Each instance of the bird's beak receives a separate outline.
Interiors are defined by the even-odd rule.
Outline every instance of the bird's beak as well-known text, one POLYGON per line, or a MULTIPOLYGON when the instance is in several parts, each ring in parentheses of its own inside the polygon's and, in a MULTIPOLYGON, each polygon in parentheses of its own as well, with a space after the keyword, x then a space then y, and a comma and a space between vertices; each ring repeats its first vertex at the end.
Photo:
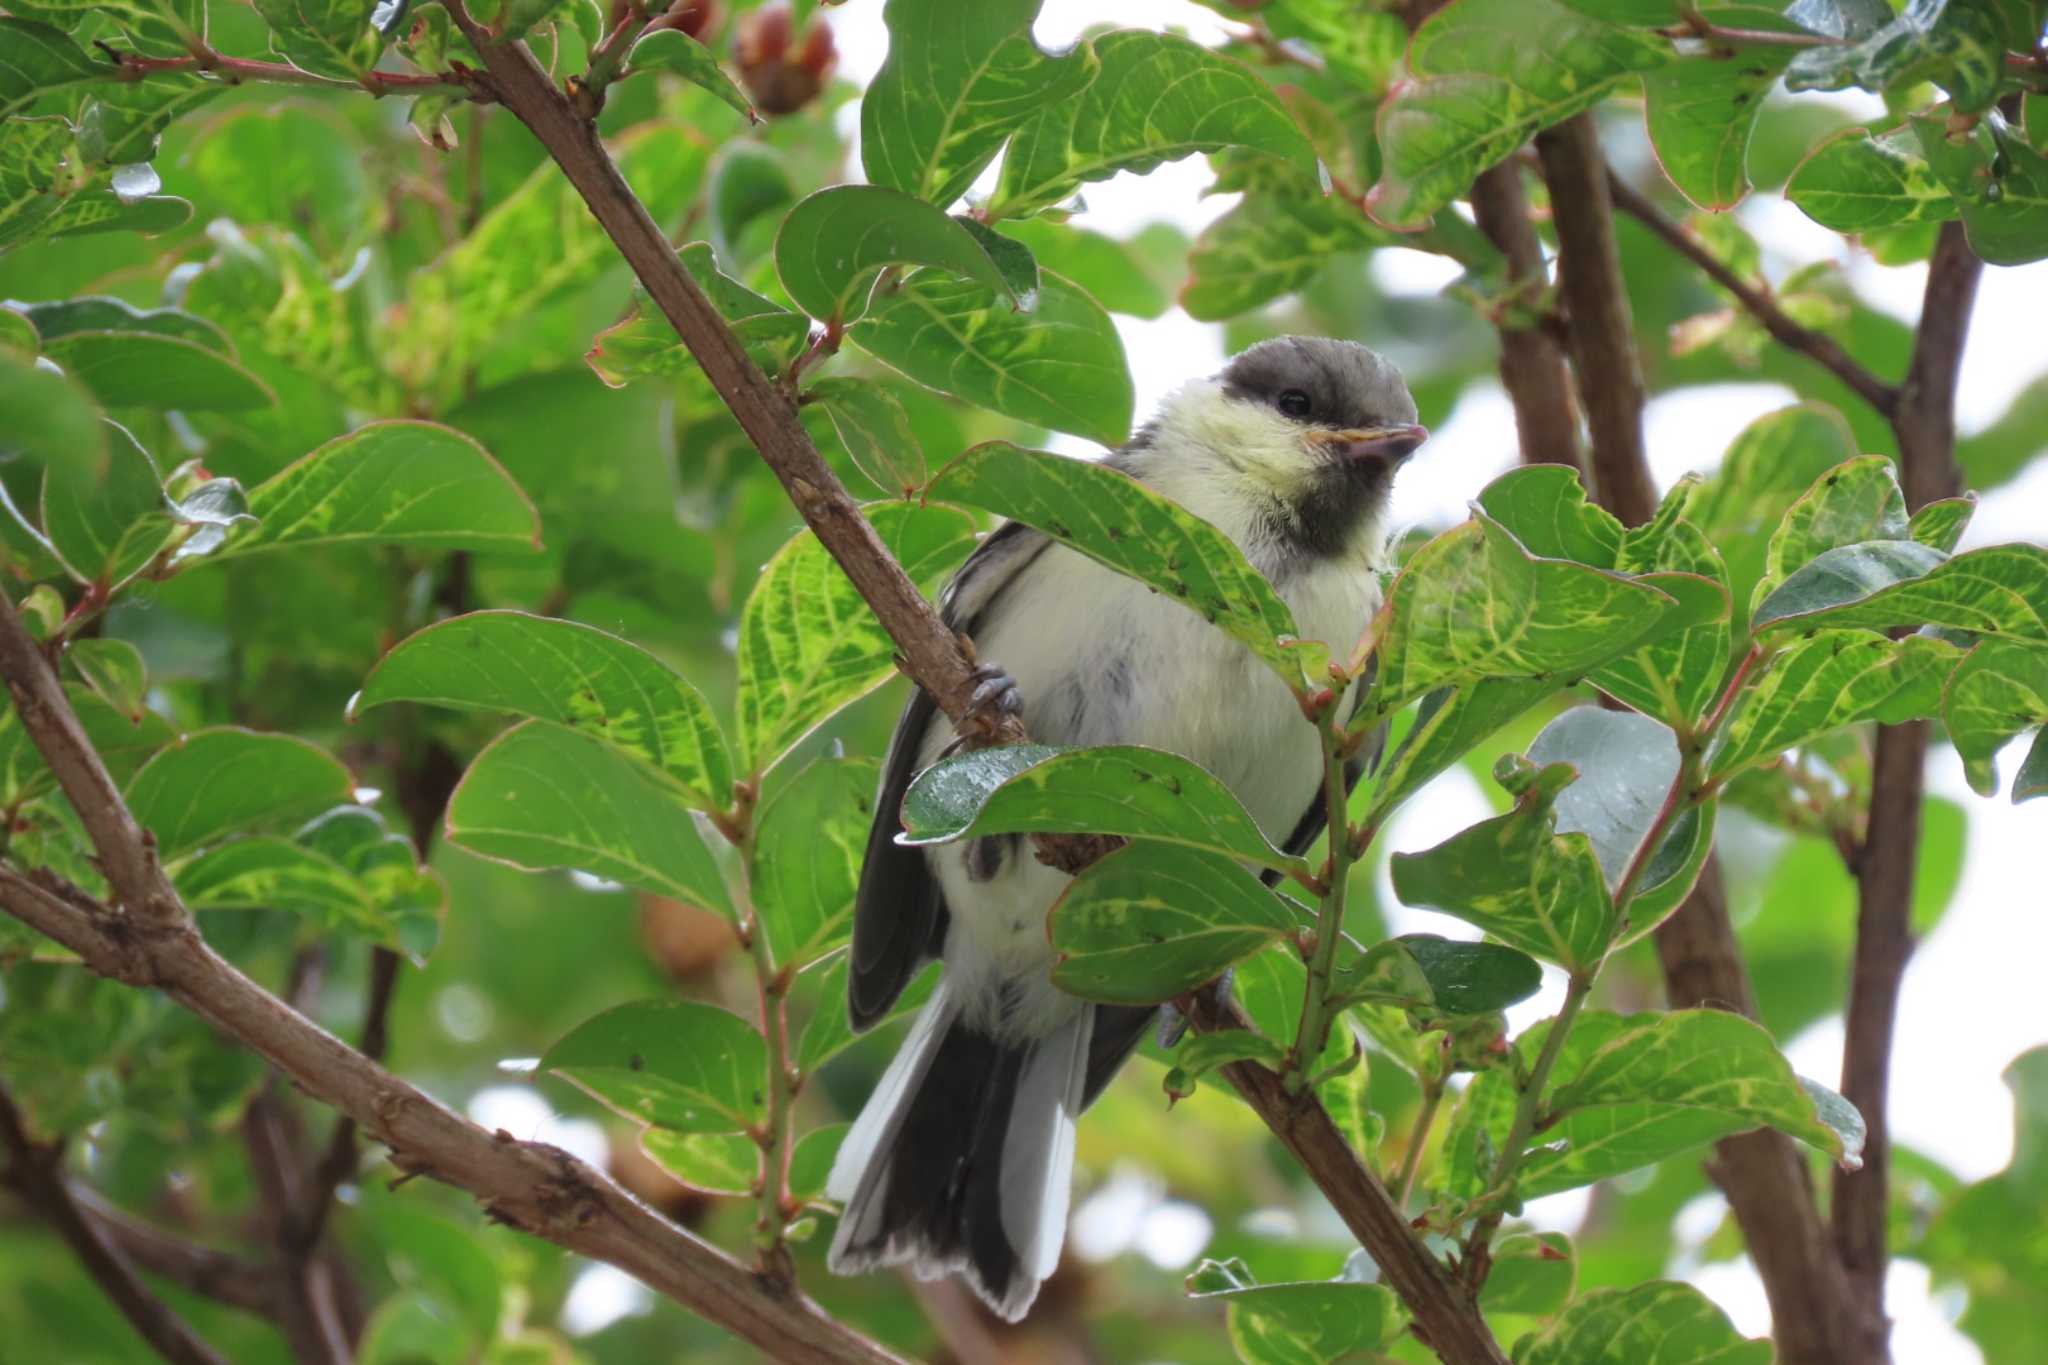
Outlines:
POLYGON ((1367 459, 1395 465, 1405 460, 1428 439, 1428 429, 1415 423, 1382 427, 1310 432, 1306 438, 1330 457, 1347 463, 1367 459))

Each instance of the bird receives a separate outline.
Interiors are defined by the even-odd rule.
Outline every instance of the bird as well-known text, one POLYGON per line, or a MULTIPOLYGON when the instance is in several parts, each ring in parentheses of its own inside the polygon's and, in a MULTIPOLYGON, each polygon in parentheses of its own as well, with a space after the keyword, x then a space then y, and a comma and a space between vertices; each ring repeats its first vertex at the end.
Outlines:
MULTIPOLYGON (((1162 1007, 1090 1004, 1054 986, 1046 914, 1071 880, 1011 834, 922 848, 899 843, 901 805, 913 778, 955 746, 958 734, 928 693, 916 689, 902 712, 885 760, 855 901, 848 976, 848 1019, 857 1033, 887 1018, 902 991, 934 957, 944 963, 938 984, 839 1149, 826 1192, 844 1207, 827 1257, 830 1270, 849 1275, 902 1263, 923 1280, 957 1274, 1004 1320, 1022 1319, 1058 1260, 1068 1216, 1076 1122, 1160 1016, 1162 1007)), ((1271 840, 1304 852, 1323 828, 1322 750, 1288 686, 1252 654, 1185 606, 1014 520, 987 534, 939 597, 942 619, 973 643, 979 660, 974 708, 1018 712, 1034 741, 1065 746, 1144 745, 1195 760, 1232 790, 1271 840)), ((1387 502, 1395 471, 1428 436, 1400 371, 1376 352, 1349 340, 1294 336, 1266 339, 1168 395, 1151 420, 1103 461, 1228 535, 1289 605, 1303 636, 1348 649, 1380 605, 1387 502)))

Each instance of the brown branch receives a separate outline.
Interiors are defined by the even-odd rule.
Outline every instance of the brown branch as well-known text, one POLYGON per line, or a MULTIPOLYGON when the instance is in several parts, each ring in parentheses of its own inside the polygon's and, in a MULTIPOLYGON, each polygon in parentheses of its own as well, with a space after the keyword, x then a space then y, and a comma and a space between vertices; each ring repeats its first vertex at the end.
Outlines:
POLYGON ((1835 339, 1801 324, 1786 314, 1768 292, 1737 275, 1680 224, 1665 215, 1648 197, 1610 171, 1608 182, 1613 205, 1641 223, 1733 296, 1778 342, 1829 370, 1881 414, 1890 417, 1899 401, 1899 391, 1856 362, 1835 339))
POLYGON ((268 1267, 239 1255, 186 1238, 131 1215, 85 1185, 73 1181, 69 1187, 72 1200, 100 1234, 137 1267, 165 1279, 191 1293, 272 1321, 278 1313, 273 1279, 268 1267))
POLYGON ((306 1255, 293 1245, 294 1224, 308 1204, 300 1157, 299 1135, 289 1121, 280 1087, 274 1077, 245 1109, 242 1126, 244 1143, 261 1200, 266 1234, 279 1259, 274 1269, 279 1323, 295 1361, 303 1365, 348 1365, 353 1357, 332 1278, 325 1264, 306 1255))
MULTIPOLYGON (((1420 1241, 1403 1212, 1312 1096, 1289 1093, 1282 1075, 1251 1061, 1223 1066, 1223 1074, 1313 1178, 1354 1237, 1369 1251, 1384 1277, 1413 1312, 1418 1336, 1445 1361, 1503 1363, 1506 1359, 1481 1318, 1470 1295, 1420 1241)), ((1223 1000, 1212 986, 1177 1002, 1200 1032, 1253 1027, 1235 1003, 1223 1000)))
POLYGON ((72 886, 0 865, 0 908, 78 953, 90 970, 131 984, 155 986, 276 1066, 306 1092, 350 1115, 408 1173, 429 1175, 471 1192, 495 1219, 618 1267, 781 1360, 804 1362, 888 1362, 898 1358, 823 1313, 801 1294, 767 1287, 751 1270, 655 1214, 603 1174, 557 1148, 485 1131, 318 1027, 210 950, 173 893, 153 902, 151 889, 162 874, 96 755, 89 747, 65 748, 77 727, 54 674, 10 605, 0 607, 0 661, 25 729, 48 757, 91 830, 114 831, 97 849, 122 904, 151 903, 154 917, 112 913, 72 886), (134 846, 118 845, 124 828, 134 846))
POLYGON ((1559 245, 1559 286, 1568 316, 1567 338, 1590 433, 1593 482, 1600 502, 1629 526, 1647 522, 1654 514, 1658 497, 1649 469, 1642 425, 1645 390, 1636 351, 1630 305, 1621 272, 1605 163, 1591 113, 1584 113, 1540 133, 1535 141, 1548 187, 1559 245))
MULTIPOLYGON (((1889 1154, 1888 1115, 1889 1074, 1900 985, 1914 946, 1910 906, 1920 841, 1927 721, 1878 728, 1867 830, 1851 865, 1858 884, 1858 924, 1846 1020, 1842 1091, 1864 1117, 1868 1129, 1862 1169, 1835 1176, 1832 1218, 1834 1245, 1860 1295, 1881 1311, 1887 1258, 1889 1154)), ((1901 480, 1909 510, 1961 493, 1964 481, 1955 457, 1954 397, 1982 264, 1969 247, 1960 223, 1949 222, 1941 230, 1930 266, 1913 353, 1892 422, 1899 443, 1901 480)))
MULTIPOLYGON (((1523 463, 1562 463, 1583 470, 1578 417, 1565 357, 1554 335, 1540 324, 1523 324, 1503 315, 1496 323, 1501 349, 1499 372, 1515 413, 1523 463)), ((1474 183, 1470 196, 1478 226, 1508 260, 1508 292, 1514 304, 1525 304, 1542 293, 1548 280, 1541 242, 1531 222, 1518 167, 1511 160, 1482 173, 1474 183)))
POLYGON ((114 62, 105 69, 105 79, 133 84, 159 74, 172 73, 210 76, 229 86, 249 82, 286 84, 345 90, 364 90, 377 97, 398 93, 416 94, 443 89, 459 90, 477 102, 489 102, 492 96, 472 73, 458 68, 450 72, 424 74, 369 71, 356 80, 344 80, 318 75, 287 64, 230 57, 210 51, 182 57, 145 57, 123 52, 113 52, 114 62))
MULTIPOLYGON (((5 1180, 64 1238, 85 1268, 139 1334, 166 1360, 176 1365, 226 1365, 226 1361, 138 1279, 133 1268, 78 1205, 63 1174, 61 1143, 39 1144, 30 1134, 24 1117, 4 1090, 0 1090, 0 1143, 9 1157, 5 1180)), ((9 622, 17 620, 9 608, 9 622)))

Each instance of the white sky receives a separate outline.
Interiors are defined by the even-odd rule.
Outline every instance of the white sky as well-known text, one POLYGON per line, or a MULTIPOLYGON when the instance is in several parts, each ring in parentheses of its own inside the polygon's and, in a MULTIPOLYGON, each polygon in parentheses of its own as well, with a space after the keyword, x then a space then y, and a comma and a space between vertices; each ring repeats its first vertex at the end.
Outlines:
MULTIPOLYGON (((2048 906, 2038 888, 2038 844, 2048 824, 2048 801, 2021 807, 1971 794, 1952 751, 1942 748, 1931 763, 1931 789, 1966 806, 1969 832, 1963 881, 1941 924, 1916 955, 1905 981, 1894 1062, 1892 1132, 1973 1181, 2003 1168, 2011 1157, 2012 1103, 1999 1075, 2017 1053, 2048 1040, 2038 974, 2048 955, 2048 906)), ((2024 385, 2048 368, 2040 322, 2048 313, 2048 265, 1986 270, 1958 394, 1961 426, 1974 432, 1999 415, 2024 385)), ((1450 525, 1489 478, 1513 466, 1513 412, 1495 384, 1469 390, 1419 458, 1404 468, 1395 501, 1395 523, 1450 525)), ((1698 387, 1652 399, 1645 418, 1658 479, 1713 467, 1734 435, 1755 418, 1792 400, 1791 391, 1770 382, 1698 387)), ((1775 274, 1818 259, 1840 259, 1862 298, 1910 323, 1916 319, 1926 267, 1881 268, 1775 195, 1755 195, 1739 213, 1767 245, 1766 266, 1775 274)), ((1134 1246, 1164 1266, 1189 1263, 1209 1236, 1207 1219, 1126 1178, 1076 1207, 1076 1249, 1107 1254, 1134 1246)), ((1212 179, 1201 157, 1087 187, 1080 223, 1120 238, 1162 219, 1192 234, 1229 208, 1236 196, 1201 197, 1212 179)), ((1221 326, 1193 321, 1176 308, 1154 322, 1115 317, 1130 360, 1140 418, 1181 381, 1217 369, 1224 357, 1221 326)), ((1963 1306, 1958 1295, 1932 1296, 1924 1266, 1900 1262, 1888 1281, 1896 1357, 1920 1365, 1982 1365, 1982 1353, 1950 1325, 1963 1306)), ((1047 48, 1064 47, 1090 26, 1177 27, 1198 41, 1220 43, 1231 27, 1218 15, 1185 0, 1046 0, 1035 32, 1047 48)), ((1702 1265, 1683 1237, 1689 1222, 1695 1247, 1721 1215, 1718 1194, 1681 1219, 1681 1245, 1670 1269, 1717 1300, 1746 1334, 1767 1334, 1771 1315, 1749 1261, 1702 1265)), ((1490 813, 1476 785, 1453 771, 1396 818, 1386 837, 1395 849, 1425 848, 1490 813)), ((2043 538, 2048 465, 1984 498, 1964 544, 2043 538)), ((881 0, 853 0, 830 11, 844 76, 864 85, 886 56, 881 0)), ((1375 281, 1388 292, 1434 294, 1457 272, 1438 257, 1385 248, 1370 258, 1375 281)), ((1839 1075, 1842 1033, 1836 1017, 1792 1040, 1787 1049, 1799 1071, 1831 1083, 1839 1075)), ((643 1302, 596 1269, 578 1287, 576 1327, 587 1332, 643 1302)), ((1381 897, 1396 933, 1424 928, 1470 938, 1471 930, 1445 917, 1404 909, 1385 886, 1381 897)), ((1583 1191, 1533 1205, 1532 1219, 1570 1231, 1586 1209, 1583 1191)), ((1517 1029, 1556 1010, 1563 988, 1554 978, 1542 994, 1512 1012, 1517 1029)), ((1061 438, 1053 447, 1092 455, 1088 444, 1061 438)), ((844 127, 857 135, 857 114, 849 108, 844 127)), ((2004 756, 2008 778, 2022 750, 2004 756)))

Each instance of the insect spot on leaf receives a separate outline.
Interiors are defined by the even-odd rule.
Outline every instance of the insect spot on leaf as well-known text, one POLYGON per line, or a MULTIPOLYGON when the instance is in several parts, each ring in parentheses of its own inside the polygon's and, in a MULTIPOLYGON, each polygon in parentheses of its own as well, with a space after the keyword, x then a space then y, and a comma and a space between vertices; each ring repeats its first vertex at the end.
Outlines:
POLYGON ((629 1070, 637 1072, 644 1069, 644 1060, 642 1055, 635 1053, 630 1056, 628 1060, 628 1066, 629 1070))

